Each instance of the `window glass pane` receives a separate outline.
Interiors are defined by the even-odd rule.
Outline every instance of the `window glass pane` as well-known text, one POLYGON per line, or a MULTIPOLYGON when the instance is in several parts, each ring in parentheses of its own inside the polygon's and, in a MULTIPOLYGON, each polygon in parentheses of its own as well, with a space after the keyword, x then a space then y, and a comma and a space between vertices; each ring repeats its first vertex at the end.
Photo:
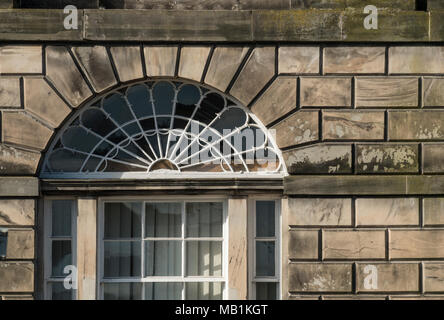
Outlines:
POLYGON ((106 241, 104 245, 105 252, 104 253, 104 277, 124 277, 141 276, 141 242, 137 241, 116 241, 110 242, 106 241))
POLYGON ((142 203, 136 202, 123 202, 121 203, 105 203, 105 229, 104 233, 105 239, 114 238, 136 238, 141 237, 141 221, 142 203))
POLYGON ((277 283, 263 283, 260 282, 256 283, 256 299, 259 300, 276 300, 277 298, 277 283))
POLYGON ((52 200, 52 236, 60 236, 71 237, 71 225, 72 224, 71 213, 73 200, 52 200))
POLYGON ((182 231, 182 226, 181 203, 147 203, 146 206, 145 231, 145 237, 181 237, 182 231))
POLYGON ((71 240, 53 240, 52 243, 52 276, 67 276, 63 272, 64 268, 69 265, 72 265, 72 257, 71 240))
POLYGON ((275 237, 275 201, 256 201, 256 237, 275 237))
POLYGON ((222 241, 186 241, 187 266, 187 276, 222 276, 222 241))
POLYGON ((275 276, 275 243, 272 241, 256 241, 256 276, 275 276))
POLYGON ((186 289, 186 300, 222 300, 223 294, 223 288, 224 284, 221 282, 214 282, 216 283, 208 282, 195 282, 191 283, 185 283, 186 289))
POLYGON ((181 241, 145 241, 145 276, 181 276, 182 272, 182 248, 181 241))
POLYGON ((165 282, 151 283, 147 282, 149 283, 145 283, 145 300, 182 300, 182 293, 183 283, 175 283, 173 282, 169 283, 165 282))
POLYGON ((222 203, 218 202, 191 202, 186 204, 186 237, 222 237, 222 229, 223 223, 222 218, 223 216, 222 203))
POLYGON ((141 300, 142 283, 104 283, 104 300, 141 300))
POLYGON ((71 289, 65 289, 64 287, 64 283, 62 282, 54 282, 49 284, 50 287, 51 297, 52 300, 72 300, 73 294, 73 290, 71 289))

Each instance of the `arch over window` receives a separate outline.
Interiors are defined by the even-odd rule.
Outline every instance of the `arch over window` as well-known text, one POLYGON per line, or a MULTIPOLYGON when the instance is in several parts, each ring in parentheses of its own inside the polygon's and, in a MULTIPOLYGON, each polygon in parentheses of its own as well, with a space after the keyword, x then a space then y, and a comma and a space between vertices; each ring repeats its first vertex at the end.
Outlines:
POLYGON ((60 131, 52 143, 46 155, 43 166, 42 177, 66 177, 109 178, 116 177, 141 178, 172 175, 201 174, 217 174, 228 173, 236 175, 282 174, 285 170, 280 152, 270 133, 249 110, 225 95, 212 89, 188 82, 160 80, 139 83, 116 90, 80 109, 60 131))

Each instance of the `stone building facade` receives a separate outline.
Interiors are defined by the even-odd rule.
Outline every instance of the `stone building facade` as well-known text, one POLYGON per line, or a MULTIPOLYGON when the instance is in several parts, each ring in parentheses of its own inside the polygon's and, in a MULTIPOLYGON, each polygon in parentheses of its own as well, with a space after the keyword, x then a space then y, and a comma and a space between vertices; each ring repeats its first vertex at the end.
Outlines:
MULTIPOLYGON (((107 203, 115 201, 183 201, 184 205, 200 199, 218 199, 225 204, 220 257, 220 272, 197 273, 211 278, 215 298, 249 299, 257 297, 291 299, 444 299, 444 56, 443 5, 440 0, 418 1, 368 1, 378 8, 378 29, 365 29, 362 1, 340 0, 245 1, 241 0, 199 1, 59 1, 49 6, 45 1, 0 1, 0 130, 0 236, 6 244, 5 256, 0 263, 0 295, 2 299, 36 299, 67 298, 54 271, 56 254, 69 255, 78 272, 78 287, 70 297, 76 299, 141 298, 133 287, 111 294, 112 281, 107 278, 107 248, 107 203), (56 170, 51 158, 62 144, 65 149, 89 136, 74 135, 80 140, 68 143, 65 134, 76 125, 95 131, 100 124, 86 125, 86 111, 106 107, 106 97, 119 91, 133 108, 130 91, 143 83, 153 92, 158 83, 168 83, 175 88, 175 104, 184 85, 200 88, 203 97, 208 90, 241 107, 270 139, 282 167, 270 173, 238 172, 216 175, 168 174, 150 168, 146 174, 126 176, 126 172, 102 176, 116 156, 106 158, 108 167, 95 173, 74 169, 79 149, 56 163, 64 169, 56 170), (259 202, 274 202, 276 230, 261 239, 256 226, 259 202), (54 202, 60 200, 73 203, 69 224, 70 234, 54 235, 54 202), (273 242, 273 274, 260 275, 259 243, 273 242), (70 4, 78 6, 78 29, 65 29, 63 6, 70 4), (69 242, 69 249, 55 249, 62 242, 69 242), (223 283, 217 291, 215 283, 223 283)), ((182 296, 190 294, 186 275, 192 267, 187 265, 174 281, 180 284, 182 296)), ((116 124, 122 116, 106 111, 116 124)), ((138 286, 138 280, 115 280, 138 286)), ((172 163, 158 164, 162 171, 172 163)), ((197 289, 198 297, 210 297, 197 289)), ((142 297, 149 298, 145 285, 142 297)), ((182 233, 183 248, 188 241, 182 233)))

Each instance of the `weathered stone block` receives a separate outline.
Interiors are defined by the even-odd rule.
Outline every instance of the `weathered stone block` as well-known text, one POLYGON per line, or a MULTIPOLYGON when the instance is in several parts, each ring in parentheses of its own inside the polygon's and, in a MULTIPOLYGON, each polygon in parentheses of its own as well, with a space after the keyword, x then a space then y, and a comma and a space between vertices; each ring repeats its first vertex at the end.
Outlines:
POLYGON ((273 1, 265 0, 210 0, 212 1, 205 0, 182 0, 173 2, 168 0, 159 0, 155 1, 151 0, 122 0, 118 1, 114 0, 105 0, 104 2, 106 8, 144 9, 158 9, 181 10, 241 10, 264 9, 289 9, 291 4, 286 0, 277 0, 273 1), (110 2, 114 4, 114 6, 107 6, 110 2))
MULTIPOLYGON (((292 8, 320 8, 324 9, 333 8, 343 9, 347 7, 365 7, 366 3, 361 0, 291 0, 291 4, 292 8)), ((379 8, 393 8, 405 10, 415 10, 415 0, 375 0, 371 3, 379 8)))
POLYGON ((430 140, 443 139, 444 135, 444 111, 426 110, 418 111, 414 110, 412 111, 389 111, 388 121, 389 129, 389 139, 398 140, 430 140))
POLYGON ((119 78, 120 82, 125 82, 137 79, 143 78, 143 74, 140 47, 131 47, 126 46, 122 47, 113 47, 110 49, 117 71, 119 78))
POLYGON ((231 96, 232 95, 245 105, 248 105, 251 101, 259 92, 271 79, 275 73, 275 47, 256 47, 253 51, 230 91, 231 96))
POLYGON ((2 199, 0 202, 0 225, 4 225, 9 226, 9 225, 30 226, 34 226, 35 212, 35 201, 30 199, 2 199))
POLYGON ((356 278, 356 283, 358 292, 369 292, 373 291, 378 292, 415 292, 419 291, 419 265, 415 263, 360 263, 357 265, 356 278), (367 289, 365 285, 365 279, 370 276, 371 271, 366 272, 365 268, 370 265, 376 267, 377 273, 377 279, 376 283, 371 283, 372 285, 376 285, 377 289, 367 289))
POLYGON ((201 47, 188 46, 182 48, 180 54, 179 76, 183 78, 190 79, 199 82, 201 81, 202 76, 211 48, 207 46, 201 47))
POLYGON ((429 10, 440 9, 444 9, 444 3, 440 0, 427 0, 427 9, 429 10))
MULTIPOLYGON (((66 29, 63 22, 67 15, 61 10, 15 9, 0 9, 0 38, 3 42, 4 40, 19 41, 52 41, 56 40, 61 41, 78 41, 83 39, 83 10, 78 10, 78 29, 66 29)), ((26 59, 23 59, 22 63, 9 66, 11 68, 23 68, 30 65, 33 69, 41 66, 36 59, 37 64, 33 66, 31 63, 23 63, 26 59)), ((41 68, 40 71, 31 73, 41 73, 41 68)), ((40 56, 41 58, 41 49, 40 56)))
POLYGON ((7 253, 6 258, 10 260, 15 259, 34 259, 34 230, 16 229, 9 229, 8 234, 7 249, 7 253))
POLYGON ((175 74, 177 55, 178 50, 177 46, 145 46, 144 51, 146 71, 147 75, 151 77, 162 76, 168 76, 173 77, 175 74))
POLYGON ((3 295, 3 300, 34 300, 33 296, 31 295, 5 295, 4 297, 3 295))
POLYGON ((314 78, 303 77, 301 80, 301 107, 308 107, 350 107, 351 105, 351 78, 318 77, 314 78))
POLYGON ((38 122, 27 115, 23 113, 7 112, 2 112, 2 141, 8 143, 15 144, 36 149, 40 151, 44 149, 52 135, 53 131, 38 122))
POLYGON ((62 46, 48 46, 46 49, 46 70, 48 78, 59 92, 73 107, 77 107, 93 94, 84 80, 71 57, 66 48, 62 46))
POLYGON ((444 37, 444 27, 442 22, 444 15, 444 10, 443 12, 444 7, 441 8, 441 10, 433 10, 429 12, 430 16, 430 40, 433 41, 443 41, 444 37))
MULTIPOLYGON (((20 88, 20 81, 18 77, 0 77, 0 108, 9 107, 21 107, 20 88)), ((2 68, 0 64, 0 73, 2 68)))
POLYGON ((421 181, 414 181, 417 191, 409 184, 410 176, 390 175, 392 176, 374 175, 370 176, 358 175, 343 175, 339 176, 335 175, 300 175, 296 176, 288 176, 284 178, 284 194, 289 195, 311 195, 334 195, 338 196, 365 195, 369 195, 408 194, 417 194, 423 192, 436 193, 437 188, 444 187, 444 179, 438 178, 434 176, 437 181, 429 181, 432 179, 424 179, 424 176, 418 176, 421 181))
MULTIPOLYGON (((15 73, 42 73, 42 46, 14 46, 11 45, 7 46, 0 46, 0 74, 15 73)), ((1 26, 0 30, 2 30, 1 26)))
POLYGON ((384 73, 385 67, 385 47, 351 47, 328 47, 324 49, 324 73, 384 73))
POLYGON ((419 226, 419 202, 417 198, 358 198, 356 201, 356 222, 358 226, 369 226, 414 225, 419 226))
POLYGON ((34 264, 27 262, 0 262, 0 292, 10 293, 17 292, 34 292, 34 264))
POLYGON ((0 197, 35 197, 39 195, 39 182, 38 178, 32 177, 0 177, 0 197))
POLYGON ((74 47, 72 50, 75 56, 92 86, 96 92, 100 92, 117 84, 108 54, 106 48, 103 46, 88 46, 86 47, 74 47))
POLYGON ((296 108, 297 100, 297 81, 296 77, 280 76, 274 80, 270 87, 266 90, 262 96, 255 102, 251 108, 252 112, 261 120, 264 125, 267 125, 285 115, 292 110, 296 108))
POLYGON ((319 111, 299 111, 272 127, 276 130, 276 141, 279 147, 282 148, 292 146, 299 144, 319 140, 318 122, 319 116, 319 111))
POLYGON ((444 264, 440 263, 425 263, 424 266, 424 288, 425 292, 444 292, 444 264))
POLYGON ((25 109, 43 120, 54 128, 58 127, 66 117, 70 114, 71 110, 66 104, 52 89, 43 78, 30 78, 28 77, 24 79, 24 105, 25 109))
POLYGON ((319 41, 337 41, 341 40, 341 11, 335 10, 320 10, 313 9, 309 10, 273 10, 253 11, 253 39, 256 41, 298 41, 311 40, 315 39, 319 41))
POLYGON ((427 143, 423 145, 423 169, 425 173, 440 173, 444 172, 444 144, 438 143, 427 143))
POLYGON ((444 248, 442 244, 444 240, 444 230, 391 230, 390 233, 389 249, 390 251, 389 255, 391 259, 403 259, 412 258, 419 259, 440 258, 444 258, 444 248))
POLYGON ((400 47, 389 47, 389 73, 399 73, 403 74, 412 73, 433 74, 440 73, 444 73, 444 47, 438 46, 421 46, 415 47, 404 46, 400 47))
POLYGON ((444 225, 444 198, 425 198, 423 204, 423 213, 424 225, 444 225))
POLYGON ((208 69, 207 73, 205 77, 205 83, 214 87, 224 92, 227 88, 234 76, 244 58, 248 51, 248 47, 216 47, 213 53, 208 69))
POLYGON ((348 140, 371 140, 384 139, 384 112, 370 111, 352 111, 323 111, 323 139, 348 140))
POLYGON ((356 80, 356 107, 417 107, 419 102, 418 97, 418 78, 383 77, 385 78, 375 77, 358 77, 356 80))
POLYGON ((408 173, 414 173, 418 172, 418 144, 360 144, 356 146, 356 158, 357 164, 356 168, 359 173, 397 173, 401 172, 408 173))
POLYGON ((99 4, 99 0, 19 0, 19 8, 47 9, 62 9, 68 5, 73 5, 79 8, 98 8, 99 4))
POLYGON ((407 184, 407 193, 415 195, 417 194, 430 195, 436 195, 436 190, 439 190, 444 187, 444 175, 409 175, 405 177, 407 184))
POLYGON ((319 47, 295 46, 280 46, 278 54, 278 70, 279 74, 285 73, 308 74, 318 74, 320 69, 319 65, 319 61, 320 51, 319 47))
POLYGON ((326 259, 385 259, 385 231, 366 231, 358 230, 360 231, 350 230, 323 230, 322 242, 323 258, 326 259))
POLYGON ((342 40, 349 41, 429 41, 429 18, 428 13, 419 11, 401 11, 397 8, 395 9, 378 9, 378 25, 377 29, 373 29, 367 30, 364 26, 364 20, 368 15, 368 13, 364 13, 362 9, 347 9, 342 17, 342 40))
POLYGON ((351 226, 351 199, 331 198, 290 198, 288 201, 289 209, 288 224, 296 226, 351 226))
POLYGON ((318 252, 319 230, 289 230, 288 255, 289 259, 318 259, 318 252))
POLYGON ((229 11, 225 10, 203 11, 185 11, 135 10, 93 10, 86 10, 84 15, 85 23, 84 37, 88 40, 107 41, 115 40, 138 41, 252 41, 251 11, 229 11))
POLYGON ((40 159, 40 153, 21 150, 15 147, 0 144, 0 175, 35 175, 40 159))
POLYGON ((13 2, 15 1, 11 0, 0 0, 0 9, 12 9, 13 7, 13 2))
POLYGON ((288 265, 289 285, 288 287, 290 292, 351 292, 352 286, 352 264, 318 264, 312 263, 296 264, 292 263, 288 265))
POLYGON ((322 144, 322 145, 309 146, 284 152, 283 155, 289 174, 308 174, 312 173, 319 174, 327 174, 351 173, 351 145, 322 144))
POLYGON ((423 100, 424 106, 428 107, 431 106, 435 107, 440 106, 444 106, 444 78, 433 77, 435 78, 424 78, 423 83, 423 100))

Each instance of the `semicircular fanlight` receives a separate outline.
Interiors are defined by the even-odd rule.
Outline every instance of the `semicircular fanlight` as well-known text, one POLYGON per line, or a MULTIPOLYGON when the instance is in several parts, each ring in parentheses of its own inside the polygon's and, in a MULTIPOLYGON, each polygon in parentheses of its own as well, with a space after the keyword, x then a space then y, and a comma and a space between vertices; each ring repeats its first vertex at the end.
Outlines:
POLYGON ((131 172, 148 174, 154 172, 166 173, 170 172, 207 173, 278 173, 284 170, 280 153, 265 127, 244 107, 234 102, 221 93, 195 84, 161 80, 138 84, 110 93, 91 105, 80 110, 58 135, 46 155, 43 175, 77 174, 81 175, 98 174, 105 176, 109 173, 120 173, 131 172))

